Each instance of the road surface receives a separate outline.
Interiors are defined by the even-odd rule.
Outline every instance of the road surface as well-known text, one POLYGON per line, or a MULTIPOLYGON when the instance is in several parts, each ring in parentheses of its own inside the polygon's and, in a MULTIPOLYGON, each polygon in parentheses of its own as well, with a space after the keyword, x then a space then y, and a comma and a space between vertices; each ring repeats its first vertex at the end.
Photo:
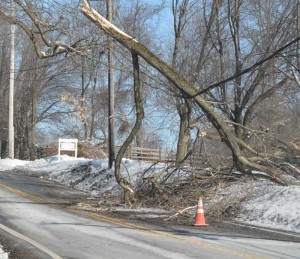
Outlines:
POLYGON ((124 221, 86 212, 72 210, 65 207, 65 201, 72 203, 81 197, 82 193, 63 187, 42 179, 0 172, 0 232, 19 240, 26 246, 30 248, 33 255, 37 258, 139 258, 145 259, 150 258, 220 258, 224 259, 247 258, 300 258, 300 243, 296 242, 278 241, 271 240, 214 235, 207 232, 202 233, 201 229, 192 232, 188 231, 182 231, 170 233, 149 228, 140 227, 124 221), (53 191, 63 198, 59 199, 54 197, 53 191))

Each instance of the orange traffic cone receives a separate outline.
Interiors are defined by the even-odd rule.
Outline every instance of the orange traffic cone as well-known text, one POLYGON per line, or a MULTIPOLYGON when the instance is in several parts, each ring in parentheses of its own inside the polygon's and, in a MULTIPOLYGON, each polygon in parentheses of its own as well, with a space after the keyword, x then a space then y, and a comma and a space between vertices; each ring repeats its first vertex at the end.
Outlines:
POLYGON ((207 226, 209 225, 205 223, 204 210, 203 208, 202 197, 199 197, 198 199, 198 203, 195 222, 193 225, 194 226, 207 226))

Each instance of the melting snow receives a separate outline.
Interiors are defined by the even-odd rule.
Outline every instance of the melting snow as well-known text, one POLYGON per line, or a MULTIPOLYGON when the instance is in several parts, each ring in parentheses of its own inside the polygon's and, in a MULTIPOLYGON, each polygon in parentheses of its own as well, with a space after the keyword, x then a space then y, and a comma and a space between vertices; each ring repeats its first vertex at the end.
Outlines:
POLYGON ((274 186, 272 190, 262 196, 247 202, 242 205, 241 218, 243 218, 243 221, 250 224, 273 228, 298 232, 300 233, 300 188, 295 186, 287 187, 278 186, 274 186))

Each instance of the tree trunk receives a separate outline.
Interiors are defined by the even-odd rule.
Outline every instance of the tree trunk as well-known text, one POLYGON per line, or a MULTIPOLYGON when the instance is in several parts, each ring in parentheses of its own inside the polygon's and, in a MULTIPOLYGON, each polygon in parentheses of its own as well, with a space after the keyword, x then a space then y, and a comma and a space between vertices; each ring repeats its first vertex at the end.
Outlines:
POLYGON ((1 159, 5 159, 7 156, 7 147, 8 143, 6 139, 5 139, 1 141, 1 159))
POLYGON ((35 160, 35 151, 36 131, 36 107, 37 102, 36 89, 33 88, 32 95, 32 100, 31 123, 31 130, 30 147, 30 160, 33 161, 35 160))
POLYGON ((185 158, 187 154, 190 143, 190 130, 189 126, 190 116, 190 111, 187 106, 185 102, 184 104, 179 103, 177 106, 178 113, 180 117, 180 125, 178 138, 177 147, 176 158, 176 162, 178 163, 182 162, 185 158))
POLYGON ((24 160, 25 159, 25 155, 26 141, 24 137, 23 137, 19 139, 19 158, 20 160, 24 160))
MULTIPOLYGON (((109 91, 108 95, 109 97, 108 118, 108 132, 109 154, 109 168, 111 168, 115 159, 115 114, 114 110, 115 106, 114 99, 115 99, 114 94, 114 66, 113 45, 112 39, 110 36, 108 39, 108 66, 109 64, 108 73, 108 85, 109 91)), ((107 0, 107 13, 108 21, 112 23, 113 17, 113 11, 112 0, 107 0)))
MULTIPOLYGON (((179 116, 179 127, 177 143, 176 162, 179 163, 185 158, 188 150, 188 145, 190 141, 190 130, 189 126, 190 114, 187 104, 183 98, 175 97, 176 105, 176 109, 179 116)), ((172 67, 176 70, 177 65, 178 67, 177 60, 178 54, 180 47, 181 36, 186 24, 187 14, 188 10, 189 0, 184 0, 180 5, 180 2, 173 0, 172 3, 173 16, 174 36, 174 45, 172 57, 172 67)))
POLYGON ((81 121, 83 125, 84 135, 84 139, 87 140, 88 136, 87 117, 85 109, 85 102, 84 104, 85 97, 85 93, 87 88, 85 84, 85 76, 86 68, 85 70, 86 64, 86 62, 85 57, 82 57, 81 76, 81 90, 80 99, 79 101, 80 105, 79 112, 81 121))
POLYGON ((94 84, 92 89, 91 104, 91 116, 90 129, 89 138, 92 139, 94 135, 95 127, 95 119, 96 113, 95 100, 96 86, 97 82, 97 78, 95 76, 94 80, 94 84))
POLYGON ((143 147, 142 135, 141 132, 142 134, 141 130, 139 130, 136 135, 136 146, 139 147, 143 147))
POLYGON ((134 96, 136 108, 136 121, 134 126, 132 130, 127 138, 121 147, 117 155, 115 162, 115 176, 118 183, 124 190, 124 196, 125 204, 129 203, 130 205, 129 194, 134 192, 128 185, 128 182, 121 176, 120 169, 121 162, 124 155, 127 149, 130 145, 134 139, 134 138, 140 129, 142 125, 142 121, 144 117, 144 111, 141 93, 141 89, 139 73, 139 68, 138 55, 132 51, 132 59, 134 74, 134 96))

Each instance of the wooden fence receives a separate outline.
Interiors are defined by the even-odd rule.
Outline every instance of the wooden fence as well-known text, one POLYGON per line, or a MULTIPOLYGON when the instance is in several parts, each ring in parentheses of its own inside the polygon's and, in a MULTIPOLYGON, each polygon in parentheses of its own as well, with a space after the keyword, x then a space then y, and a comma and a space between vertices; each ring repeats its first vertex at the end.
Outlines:
POLYGON ((164 162, 169 162, 174 161, 175 157, 175 154, 167 150, 159 149, 146 148, 138 147, 129 147, 126 153, 127 158, 133 160, 142 161, 157 162, 155 161, 164 162))

